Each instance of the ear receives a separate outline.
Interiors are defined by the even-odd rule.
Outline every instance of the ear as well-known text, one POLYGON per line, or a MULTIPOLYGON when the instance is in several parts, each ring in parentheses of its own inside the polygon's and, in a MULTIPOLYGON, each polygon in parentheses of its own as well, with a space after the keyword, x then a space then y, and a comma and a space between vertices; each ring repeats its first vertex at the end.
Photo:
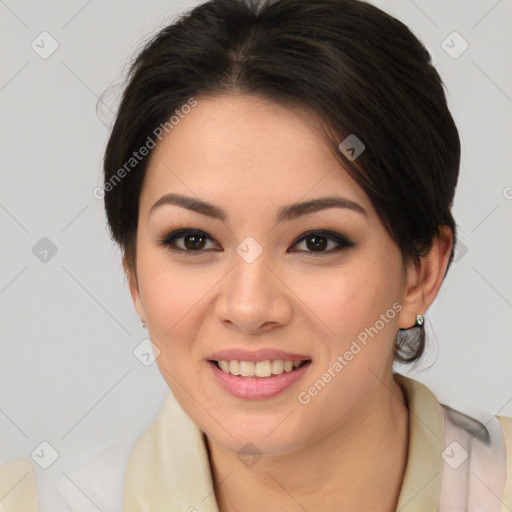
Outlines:
POLYGON ((130 291, 135 308, 138 315, 141 321, 145 321, 145 313, 144 309, 140 295, 138 283, 136 273, 136 269, 131 269, 128 264, 126 256, 124 256, 122 260, 122 265, 128 280, 130 291))
POLYGON ((403 329, 407 329, 415 325, 417 314, 424 314, 437 295, 444 279, 450 256, 453 243, 453 234, 451 229, 447 226, 440 226, 439 235, 434 238, 431 249, 428 254, 420 258, 420 266, 411 266, 407 268, 406 281, 402 301, 402 309, 400 313, 399 328, 403 329))

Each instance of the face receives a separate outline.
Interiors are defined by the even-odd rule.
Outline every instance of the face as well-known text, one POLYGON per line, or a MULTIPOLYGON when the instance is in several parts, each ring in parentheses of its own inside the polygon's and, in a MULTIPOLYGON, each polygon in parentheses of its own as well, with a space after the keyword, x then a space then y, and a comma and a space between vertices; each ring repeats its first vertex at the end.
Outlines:
POLYGON ((234 452, 250 442, 264 455, 291 453, 348 424, 376 386, 377 376, 391 375, 392 349, 400 322, 404 288, 401 253, 383 227, 363 190, 352 180, 303 115, 258 97, 222 97, 198 99, 198 104, 153 150, 141 194, 137 238, 137 282, 131 279, 131 291, 138 314, 146 322, 150 337, 160 352, 157 362, 161 373, 185 412, 213 441, 234 452), (326 197, 338 199, 326 207, 288 208, 295 203, 302 203, 326 197), (169 194, 208 204, 192 209, 169 199, 169 194), (236 373, 260 376, 234 376, 218 368, 217 362, 236 373))

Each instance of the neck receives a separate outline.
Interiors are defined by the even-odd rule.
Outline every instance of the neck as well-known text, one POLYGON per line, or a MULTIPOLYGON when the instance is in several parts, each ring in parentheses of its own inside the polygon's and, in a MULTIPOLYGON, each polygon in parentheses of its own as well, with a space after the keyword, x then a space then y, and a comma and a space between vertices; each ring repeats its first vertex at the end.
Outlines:
POLYGON ((262 509, 317 512, 325 512, 340 509, 351 511, 371 510, 375 512, 395 512, 401 488, 407 460, 409 438, 408 433, 408 411, 402 391, 389 372, 389 380, 380 381, 366 401, 337 430, 296 452, 284 455, 263 457, 252 467, 246 467, 234 453, 207 439, 214 486, 219 512, 258 512, 262 509))

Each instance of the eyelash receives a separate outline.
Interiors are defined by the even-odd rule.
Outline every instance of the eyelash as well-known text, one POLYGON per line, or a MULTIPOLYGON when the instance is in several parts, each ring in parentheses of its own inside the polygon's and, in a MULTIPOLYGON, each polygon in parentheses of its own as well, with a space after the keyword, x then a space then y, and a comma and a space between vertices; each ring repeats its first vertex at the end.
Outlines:
MULTIPOLYGON (((292 247, 305 240, 315 237, 325 238, 340 245, 327 251, 297 251, 305 253, 315 256, 320 256, 329 255, 354 246, 355 244, 343 236, 334 232, 326 230, 312 230, 304 233, 292 243, 292 247)), ((192 256, 202 255, 207 250, 197 250, 197 251, 182 249, 175 246, 175 241, 189 235, 196 235, 209 240, 214 241, 208 234, 200 230, 190 229, 180 229, 171 232, 157 242, 159 244, 165 246, 171 251, 192 256)))

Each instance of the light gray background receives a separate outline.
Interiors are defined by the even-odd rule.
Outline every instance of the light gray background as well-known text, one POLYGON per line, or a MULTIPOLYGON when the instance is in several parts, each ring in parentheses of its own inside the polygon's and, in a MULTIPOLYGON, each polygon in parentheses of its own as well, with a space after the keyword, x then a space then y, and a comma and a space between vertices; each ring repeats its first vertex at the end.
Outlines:
MULTIPOLYGON (((92 190, 100 184, 103 152, 117 97, 107 93, 102 114, 95 113, 98 95, 122 80, 129 59, 143 41, 184 9, 200 3, 174 0, 54 1, 0 0, 1 67, 0 74, 1 163, 0 222, 2 237, 0 275, 0 463, 29 456, 44 440, 54 447, 60 456, 46 471, 37 466, 38 478, 48 478, 69 470, 120 439, 135 440, 158 412, 168 389, 155 364, 145 367, 132 353, 148 333, 138 323, 121 266, 121 255, 108 238, 102 203, 93 197, 92 190), (43 263, 31 250, 45 236, 58 248, 56 254, 43 263), (45 60, 31 48, 32 42, 46 52, 51 43, 44 31, 57 41, 58 49, 45 60)), ((419 367, 412 371, 400 366, 396 369, 427 384, 443 403, 484 419, 496 414, 512 416, 512 182, 511 162, 512 108, 511 36, 512 2, 508 0, 463 1, 389 0, 374 3, 407 24, 429 49, 447 89, 448 101, 462 138, 461 173, 454 208, 462 244, 437 300, 427 314, 428 349, 419 367), (450 35, 455 30, 470 46, 455 59, 444 50, 460 53, 462 40, 450 35)))

